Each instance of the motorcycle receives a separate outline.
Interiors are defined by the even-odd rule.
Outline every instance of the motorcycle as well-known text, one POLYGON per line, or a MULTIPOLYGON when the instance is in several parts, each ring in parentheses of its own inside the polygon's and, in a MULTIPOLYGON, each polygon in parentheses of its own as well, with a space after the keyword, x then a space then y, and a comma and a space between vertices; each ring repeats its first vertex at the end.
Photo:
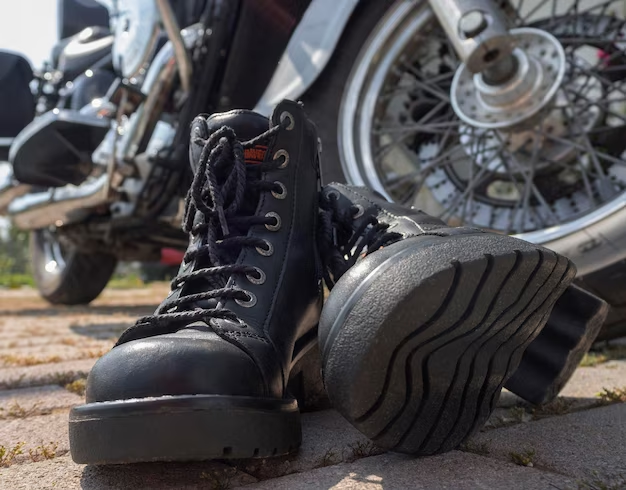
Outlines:
POLYGON ((186 240, 178 228, 189 172, 186 160, 189 121, 197 114, 247 107, 267 115, 282 98, 300 99, 318 125, 323 142, 322 178, 367 185, 389 199, 420 208, 453 224, 487 228, 535 242, 569 256, 577 264, 582 284, 614 305, 606 335, 626 334, 626 226, 626 140, 623 136, 626 117, 626 8, 622 0, 296 0, 201 0, 169 3, 165 0, 148 0, 123 3, 114 34, 113 63, 118 77, 106 95, 79 111, 63 110, 44 114, 21 132, 11 149, 11 162, 18 181, 48 189, 14 198, 6 211, 17 227, 32 231, 33 266, 39 289, 50 302, 83 303, 96 297, 109 279, 117 260, 150 260, 164 247, 185 248, 186 240))

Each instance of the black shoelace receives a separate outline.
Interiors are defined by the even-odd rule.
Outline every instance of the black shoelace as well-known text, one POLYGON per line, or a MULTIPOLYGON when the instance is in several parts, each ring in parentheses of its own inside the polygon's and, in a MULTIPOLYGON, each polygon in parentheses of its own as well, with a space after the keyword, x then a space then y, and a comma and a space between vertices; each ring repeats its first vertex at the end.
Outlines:
POLYGON ((401 238, 402 234, 387 231, 389 225, 378 221, 372 214, 364 218, 359 226, 355 230, 354 225, 355 216, 362 210, 356 206, 345 209, 340 209, 338 198, 333 192, 326 195, 320 194, 320 248, 324 269, 324 279, 329 291, 333 288, 337 280, 351 267, 355 264, 360 257, 365 256, 401 238))
POLYGON ((251 299, 246 291, 226 284, 233 274, 239 274, 258 279, 260 273, 255 267, 234 264, 242 247, 253 247, 263 251, 272 246, 263 239, 246 236, 250 227, 257 225, 277 225, 277 220, 273 217, 247 215, 242 208, 254 209, 260 192, 282 192, 283 188, 277 183, 261 180, 262 173, 279 167, 283 162, 279 159, 248 166, 244 158, 244 149, 266 142, 278 132, 282 126, 276 126, 259 136, 242 144, 237 140, 235 132, 230 127, 223 127, 212 134, 207 140, 197 139, 196 143, 203 145, 198 167, 187 195, 183 230, 196 236, 201 235, 204 239, 200 247, 186 251, 183 262, 207 260, 209 265, 178 276, 171 281, 171 291, 197 280, 205 281, 200 289, 206 289, 206 278, 211 286, 208 290, 165 300, 153 314, 137 320, 136 326, 155 326, 161 331, 194 321, 215 318, 238 320, 236 314, 225 308, 202 308, 198 306, 198 301, 232 299, 246 301, 251 299))

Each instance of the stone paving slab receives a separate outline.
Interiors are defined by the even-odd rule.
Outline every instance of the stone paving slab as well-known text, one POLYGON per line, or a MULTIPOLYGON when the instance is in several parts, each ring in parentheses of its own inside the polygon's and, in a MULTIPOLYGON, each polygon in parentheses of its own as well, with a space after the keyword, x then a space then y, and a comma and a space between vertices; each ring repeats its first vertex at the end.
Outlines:
MULTIPOLYGON (((34 311, 29 315, 17 316, 9 315, 0 317, 0 334, 11 346, 11 341, 24 338, 33 339, 50 335, 67 334, 67 335, 78 334, 87 340, 94 339, 102 339, 109 340, 120 335, 122 331, 132 325, 136 319, 138 315, 128 313, 120 314, 102 312, 98 315, 96 310, 90 314, 86 312, 78 312, 61 314, 55 310, 56 314, 48 317, 36 315, 34 311)), ((150 313, 152 308, 141 307, 135 309, 140 313, 150 313)))
POLYGON ((12 389, 33 386, 39 386, 51 384, 56 384, 63 385, 71 381, 80 377, 86 377, 93 365, 98 360, 94 358, 90 359, 45 364, 23 367, 17 367, 0 369, 0 389, 12 389))
POLYGON ((492 459, 457 451, 441 455, 418 459, 396 454, 388 454, 362 459, 351 464, 340 464, 318 469, 305 473, 292 475, 245 486, 246 490, 339 489, 377 490, 382 489, 453 489, 457 490, 492 489, 522 489, 527 490, 553 488, 563 489, 576 488, 576 482, 572 479, 564 476, 496 461, 492 459))
POLYGON ((44 352, 57 348, 66 349, 71 352, 71 349, 98 349, 103 347, 112 345, 112 340, 101 340, 83 336, 78 336, 71 334, 66 335, 52 335, 22 338, 6 339, 0 340, 0 355, 15 354, 25 355, 44 352))
POLYGON ((473 438, 473 444, 488 452, 490 457, 510 461, 513 453, 527 457, 535 467, 583 478, 589 478, 596 473, 603 477, 626 476, 626 404, 622 403, 604 407, 591 409, 481 433, 473 438))
POLYGON ((353 427, 334 410, 327 410, 315 413, 307 413, 302 415, 302 427, 303 441, 298 453, 286 457, 263 460, 249 460, 235 463, 239 469, 260 479, 267 479, 292 473, 306 471, 315 468, 339 463, 373 455, 381 452, 363 435, 353 427))
POLYGON ((0 391, 0 418, 20 418, 34 414, 44 414, 56 410, 70 407, 83 402, 83 397, 71 392, 59 386, 50 385, 46 386, 11 390, 0 391))
MULTIPOLYGON (((464 450, 431 458, 413 459, 391 454, 384 454, 334 411, 303 414, 303 445, 298 454, 276 459, 183 465, 167 464, 138 465, 101 468, 75 465, 68 456, 67 421, 69 408, 83 399, 61 387, 79 377, 85 377, 97 359, 70 360, 88 349, 109 349, 114 338, 139 315, 151 312, 167 290, 162 287, 151 290, 108 291, 90 307, 52 308, 31 294, 9 292, 10 300, 0 291, 0 356, 10 354, 27 362, 55 354, 62 362, 16 367, 0 363, 0 445, 25 444, 9 468, 0 468, 0 488, 157 488, 224 488, 266 480, 258 487, 297 488, 392 488, 544 488, 577 489, 581 479, 596 470, 606 477, 605 467, 595 463, 609 450, 608 465, 618 468, 613 461, 620 456, 616 440, 626 435, 607 425, 612 417, 569 419, 590 412, 566 413, 591 407, 600 403, 596 395, 604 388, 617 388, 626 386, 626 361, 616 361, 579 369, 554 408, 534 409, 513 394, 505 391, 486 431, 475 438, 464 450), (544 457, 545 447, 536 444, 536 466, 532 469, 510 463, 510 452, 528 449, 515 447, 511 441, 532 442, 535 436, 541 444, 557 448, 552 459, 544 457), (599 432, 612 431, 607 437, 614 441, 603 448, 597 447, 588 464, 577 474, 563 469, 570 453, 581 459, 586 444, 602 445, 594 436, 595 424, 605 424, 599 432), (570 434, 572 440, 557 437, 560 432, 570 434), (551 423, 549 430, 535 424, 551 423), (48 456, 51 460, 35 462, 48 456)), ((617 470, 607 475, 619 477, 617 470)), ((614 409, 606 407, 590 411, 614 409)))
POLYGON ((35 460, 54 457, 65 454, 69 451, 68 426, 68 412, 64 410, 58 413, 47 415, 0 420, 0 446, 4 447, 7 452, 18 447, 22 454, 17 454, 15 458, 11 463, 31 462, 35 460))
POLYGON ((113 346, 114 342, 102 342, 96 345, 92 341, 91 345, 79 346, 79 347, 63 345, 46 345, 0 350, 0 368, 5 367, 20 367, 66 361, 99 358, 113 346))
POLYGON ((576 370, 569 383, 565 386, 560 395, 567 397, 582 397, 587 398, 594 397, 604 388, 610 389, 626 387, 626 361, 621 360, 617 361, 611 361, 592 367, 581 367, 576 370))
POLYGON ((55 459, 22 465, 16 465, 0 470, 0 488, 15 490, 52 490, 80 490, 137 489, 156 490, 175 489, 188 490, 227 489, 253 483, 256 479, 219 462, 179 464, 162 463, 104 467, 92 467, 73 463, 69 454, 55 459))

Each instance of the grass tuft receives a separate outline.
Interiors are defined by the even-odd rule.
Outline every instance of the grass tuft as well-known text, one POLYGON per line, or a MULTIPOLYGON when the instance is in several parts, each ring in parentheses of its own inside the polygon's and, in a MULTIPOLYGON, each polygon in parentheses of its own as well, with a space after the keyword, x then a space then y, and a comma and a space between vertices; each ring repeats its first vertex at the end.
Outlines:
POLYGON ((4 367, 24 367, 42 364, 55 363, 61 362, 63 359, 58 355, 43 357, 38 357, 30 355, 26 356, 22 356, 11 354, 0 355, 0 363, 2 363, 4 367))
POLYGON ((590 351, 584 356, 580 363, 580 367, 592 367, 614 360, 621 360, 626 359, 626 345, 607 345, 601 349, 590 351))
POLYGON ((569 413, 571 408, 574 403, 574 399, 569 399, 558 397, 551 402, 531 408, 532 414, 535 418, 540 418, 553 416, 562 415, 569 413))
POLYGON ((478 443, 470 440, 462 444, 459 448, 461 451, 481 455, 486 455, 490 454, 490 449, 487 443, 478 443))
POLYGON ((57 363, 69 360, 78 360, 98 358, 103 356, 110 349, 83 349, 75 355, 69 356, 67 358, 63 358, 57 355, 43 357, 31 356, 33 355, 22 356, 11 354, 0 355, 0 362, 3 367, 24 367, 45 364, 57 363))
POLYGON ((17 289, 26 286, 35 287, 34 279, 31 275, 27 274, 10 273, 8 274, 0 274, 0 287, 4 288, 13 289, 17 289))
POLYGON ((622 388, 610 389, 605 388, 597 395, 600 399, 601 403, 603 404, 626 403, 626 387, 622 388))
POLYGON ((114 289, 130 289, 141 288, 145 286, 145 282, 138 275, 134 274, 128 274, 121 276, 115 276, 111 279, 107 285, 107 288, 114 289))
POLYGON ((322 457, 318 465, 316 465, 316 468, 326 467, 340 462, 340 459, 334 448, 329 448, 326 452, 322 457))
POLYGON ((513 463, 522 466, 531 467, 535 466, 534 465, 536 455, 536 451, 533 449, 528 449, 522 452, 510 452, 509 455, 510 458, 513 463))
POLYGON ((370 441, 360 441, 351 444, 350 443, 344 451, 348 453, 346 457, 342 458, 344 462, 352 462, 364 458, 383 453, 383 450, 370 441))
POLYGON ((29 408, 25 408, 17 402, 13 402, 6 410, 0 407, 0 419, 24 418, 36 415, 46 415, 51 413, 51 409, 42 409, 39 403, 35 403, 29 408))
POLYGON ((79 378, 69 383, 64 386, 65 389, 80 396, 84 396, 86 389, 86 378, 79 378))
POLYGON ((0 444, 0 467, 7 467, 14 463, 17 456, 21 455, 23 452, 24 442, 19 442, 12 447, 6 447, 0 444))
POLYGON ((58 447, 58 443, 50 442, 50 443, 37 446, 35 449, 29 449, 29 454, 31 461, 35 462, 52 459, 56 456, 58 447))

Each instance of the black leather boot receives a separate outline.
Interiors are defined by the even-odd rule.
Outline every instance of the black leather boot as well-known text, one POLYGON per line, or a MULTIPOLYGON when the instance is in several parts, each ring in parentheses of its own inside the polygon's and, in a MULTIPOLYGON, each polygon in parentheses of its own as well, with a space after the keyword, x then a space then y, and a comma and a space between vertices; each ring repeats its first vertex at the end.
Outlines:
POLYGON ((324 380, 331 402, 352 424, 381 447, 409 453, 426 455, 453 449, 487 420, 507 379, 515 372, 525 350, 541 331, 555 303, 575 277, 575 268, 568 259, 541 247, 510 237, 468 228, 451 228, 441 221, 416 210, 389 203, 368 189, 332 184, 323 188, 320 238, 327 282, 332 289, 322 312, 319 334, 324 380))
POLYGON ((298 104, 284 100, 276 109, 270 120, 249 111, 235 111, 193 120, 190 154, 195 176, 187 198, 187 211, 184 226, 190 233, 190 244, 178 276, 173 280, 171 293, 152 316, 146 317, 124 332, 115 347, 97 362, 87 379, 86 404, 73 409, 70 416, 70 440, 72 456, 75 462, 96 464, 262 457, 286 454, 300 445, 301 433, 297 402, 285 392, 291 367, 315 343, 321 303, 321 270, 314 238, 317 224, 319 181, 318 141, 315 128, 298 104))

